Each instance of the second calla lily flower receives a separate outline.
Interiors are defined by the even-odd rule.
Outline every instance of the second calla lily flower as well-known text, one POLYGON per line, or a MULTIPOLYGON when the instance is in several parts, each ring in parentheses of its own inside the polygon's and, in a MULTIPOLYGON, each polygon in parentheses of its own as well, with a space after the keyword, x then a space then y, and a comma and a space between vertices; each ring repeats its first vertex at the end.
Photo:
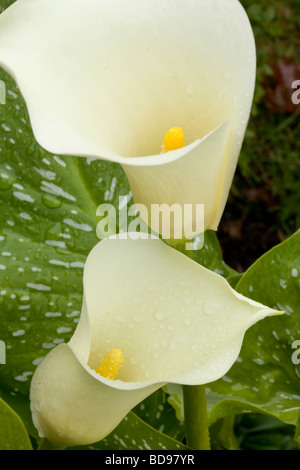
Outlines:
MULTIPOLYGON (((250 112, 254 88, 256 58, 253 34, 247 17, 238 0, 83 0, 18 0, 0 16, 0 65, 16 79, 27 104, 35 137, 42 146, 53 153, 100 158, 120 163, 128 176, 135 203, 146 206, 150 215, 152 204, 205 205, 204 229, 217 229, 225 205, 237 162, 250 112), (169 129, 177 126, 183 129, 185 146, 161 155, 161 149, 165 134, 169 129)), ((192 216, 185 224, 185 237, 196 234, 195 221, 192 216)), ((161 227, 150 222, 153 229, 161 233, 161 227)), ((178 226, 170 229, 178 234, 178 226)))
POLYGON ((121 239, 117 237, 103 240, 92 251, 88 257, 84 273, 84 298, 81 319, 73 336, 69 343, 59 345, 49 353, 34 373, 31 386, 31 404, 33 419, 41 437, 45 437, 54 442, 83 445, 98 441, 108 435, 135 405, 166 383, 197 385, 209 383, 225 375, 238 357, 246 330, 263 318, 280 313, 244 297, 233 290, 224 278, 204 268, 158 239, 121 239), (113 379, 121 366, 117 378, 113 379))

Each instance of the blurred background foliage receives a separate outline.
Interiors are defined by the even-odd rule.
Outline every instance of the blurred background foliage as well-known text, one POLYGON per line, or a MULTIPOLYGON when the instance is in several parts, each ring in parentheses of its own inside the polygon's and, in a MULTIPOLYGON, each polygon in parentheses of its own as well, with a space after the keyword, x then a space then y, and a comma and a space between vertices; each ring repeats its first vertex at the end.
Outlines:
POLYGON ((296 91, 291 88, 292 81, 300 79, 300 0, 288 0, 284 2, 277 0, 240 0, 246 10, 254 32, 257 49, 257 79, 252 112, 237 170, 227 206, 219 232, 220 241, 223 248, 225 261, 239 271, 244 271, 263 253, 289 236, 300 227, 300 105, 296 106, 292 104, 292 94, 296 91))

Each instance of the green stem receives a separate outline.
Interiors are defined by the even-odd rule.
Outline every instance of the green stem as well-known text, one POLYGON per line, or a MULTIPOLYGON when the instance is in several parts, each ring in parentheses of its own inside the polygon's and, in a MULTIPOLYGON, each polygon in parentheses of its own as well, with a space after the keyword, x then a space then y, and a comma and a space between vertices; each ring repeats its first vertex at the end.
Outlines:
POLYGON ((45 438, 41 439, 38 449, 39 450, 64 450, 67 446, 66 444, 58 443, 54 443, 45 438))
POLYGON ((194 450, 210 450, 210 439, 209 435, 207 410, 206 393, 205 386, 201 385, 189 386, 191 385, 184 385, 183 388, 184 404, 185 422, 187 446, 194 450))

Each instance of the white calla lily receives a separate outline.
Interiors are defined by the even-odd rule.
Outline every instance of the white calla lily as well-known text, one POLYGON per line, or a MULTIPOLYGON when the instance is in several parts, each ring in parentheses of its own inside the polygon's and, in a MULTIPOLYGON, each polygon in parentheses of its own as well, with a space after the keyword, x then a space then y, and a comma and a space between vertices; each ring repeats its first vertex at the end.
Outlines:
POLYGON ((233 290, 224 278, 206 269, 167 245, 161 239, 144 239, 140 236, 135 239, 108 238, 99 243, 88 256, 84 273, 84 299, 81 319, 73 336, 68 344, 61 344, 51 351, 35 371, 31 386, 31 406, 34 422, 41 437, 47 437, 50 441, 74 444, 86 444, 98 441, 110 433, 133 407, 165 383, 196 385, 207 384, 225 375, 238 357, 246 330, 261 319, 280 313, 244 297, 233 290), (104 358, 114 347, 123 351, 124 361, 116 380, 107 379, 95 372, 104 358))
MULTIPOLYGON (((45 149, 57 154, 93 157, 120 163, 128 176, 135 203, 145 205, 150 215, 151 204, 205 205, 204 229, 217 229, 230 189, 251 108, 255 79, 256 58, 253 34, 246 14, 238 0, 109 0, 18 0, 0 16, 0 65, 15 78, 26 101, 36 139, 45 149), (160 155, 165 132, 173 126, 183 127, 186 147, 160 155)), ((191 219, 185 226, 185 236, 194 234, 195 221, 191 219)), ((160 226, 153 229, 161 233, 160 226)))

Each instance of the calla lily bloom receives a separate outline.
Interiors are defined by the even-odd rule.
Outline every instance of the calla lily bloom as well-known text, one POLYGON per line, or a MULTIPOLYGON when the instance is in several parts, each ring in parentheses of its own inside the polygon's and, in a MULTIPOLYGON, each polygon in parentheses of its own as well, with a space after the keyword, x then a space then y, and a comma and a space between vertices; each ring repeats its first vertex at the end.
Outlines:
MULTIPOLYGON (((183 1, 163 0, 39 0, 19 0, 0 15, 0 65, 15 78, 26 101, 35 137, 42 147, 55 154, 74 155, 104 159, 121 164, 128 177, 135 203, 144 205, 150 214, 152 204, 177 204, 182 208, 189 203, 195 209, 199 203, 205 206, 204 229, 216 230, 223 212, 236 167, 251 108, 255 80, 256 62, 254 38, 247 16, 238 0, 195 0, 183 1), (185 145, 171 145, 169 152, 161 153, 165 133, 173 127, 183 129, 185 145)), ((185 222, 184 234, 188 239, 197 233, 195 215, 185 222)), ((160 226, 150 219, 149 223, 155 231, 164 235, 160 226)), ((172 234, 182 231, 181 227, 171 227, 172 234)))
POLYGON ((84 272, 84 296, 82 314, 74 334, 69 343, 59 345, 49 353, 35 371, 31 386, 31 406, 34 423, 41 437, 45 437, 54 442, 83 445, 99 441, 110 433, 134 406, 166 383, 193 385, 207 384, 225 375, 238 357, 246 330, 263 318, 281 313, 244 297, 233 290, 224 278, 208 270, 158 239, 128 238, 117 236, 102 241, 93 249, 87 259, 84 272))

